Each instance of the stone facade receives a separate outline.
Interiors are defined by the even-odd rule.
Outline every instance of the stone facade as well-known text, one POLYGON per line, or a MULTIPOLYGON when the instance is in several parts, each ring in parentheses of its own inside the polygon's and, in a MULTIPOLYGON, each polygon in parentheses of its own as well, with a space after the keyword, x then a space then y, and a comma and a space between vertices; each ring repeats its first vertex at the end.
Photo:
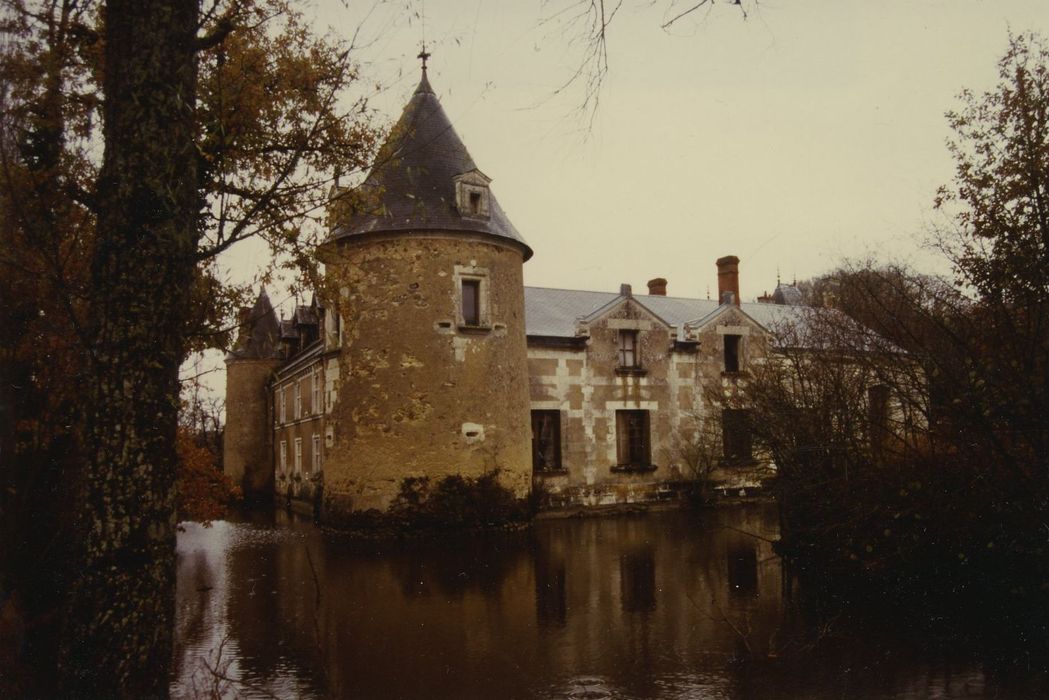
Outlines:
MULTIPOLYGON (((555 468, 537 465, 535 479, 545 492, 550 506, 584 505, 589 506, 672 500, 695 477, 682 457, 680 443, 707 421, 721 429, 721 409, 745 393, 746 366, 766 361, 768 332, 733 304, 722 305, 700 324, 672 325, 648 308, 666 300, 652 296, 635 297, 628 293, 619 295, 593 318, 576 323, 577 344, 567 348, 549 336, 530 336, 528 369, 532 412, 556 412, 560 444, 560 464, 555 468), (724 336, 740 337, 737 369, 725 368, 724 336), (642 464, 635 461, 630 453, 631 419, 641 431, 642 464), (633 338, 624 343, 624 333, 633 338)), ((713 443, 719 467, 705 474, 725 490, 755 488, 770 472, 768 463, 756 458, 734 460, 713 443)))
POLYGON ((267 389, 268 382, 279 362, 272 360, 241 360, 227 365, 226 420, 223 441, 223 458, 224 470, 246 494, 266 494, 273 490, 274 483, 274 472, 271 454, 270 405, 267 389))
POLYGON ((342 291, 343 341, 339 356, 341 371, 339 396, 333 407, 334 443, 325 466, 325 506, 338 511, 387 508, 405 477, 440 478, 454 473, 474 478, 498 469, 501 482, 522 499, 529 493, 531 477, 531 440, 528 415, 521 250, 490 239, 421 231, 378 240, 348 241, 328 253, 327 274, 342 291), (477 319, 464 319, 461 295, 465 280, 477 283, 479 308, 477 319))

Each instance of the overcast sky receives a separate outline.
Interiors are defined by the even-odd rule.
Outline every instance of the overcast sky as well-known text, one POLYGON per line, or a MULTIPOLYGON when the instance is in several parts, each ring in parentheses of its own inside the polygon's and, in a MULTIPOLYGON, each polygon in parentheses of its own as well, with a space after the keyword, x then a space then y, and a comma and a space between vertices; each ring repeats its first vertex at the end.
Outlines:
MULTIPOLYGON (((562 22, 545 21, 573 0, 428 0, 424 7, 432 86, 480 169, 493 178, 492 190, 536 255, 524 266, 528 285, 612 291, 625 281, 641 292, 648 278, 666 276, 670 295, 704 297, 716 283, 714 259, 730 253, 741 257, 741 294, 746 301, 774 287, 778 269, 786 282, 827 272, 845 257, 875 253, 913 262, 924 270, 943 271, 942 263, 919 247, 923 233, 938 215, 930 208, 936 188, 952 176, 944 115, 961 89, 988 90, 996 81, 996 62, 1006 50, 1008 33, 1049 28, 1049 0, 761 0, 745 18, 727 3, 697 12, 664 31, 661 22, 692 2, 625 0, 608 35, 609 72, 592 125, 575 110, 584 98, 581 89, 553 95, 579 66, 583 47, 562 22)), ((363 23, 359 2, 320 1, 312 12, 319 31, 329 27, 348 36, 361 24, 359 59, 368 78, 385 86, 372 102, 392 123, 418 82, 423 3, 406 0, 377 4, 363 23)), ((237 278, 249 278, 262 263, 249 246, 226 259, 237 278)))

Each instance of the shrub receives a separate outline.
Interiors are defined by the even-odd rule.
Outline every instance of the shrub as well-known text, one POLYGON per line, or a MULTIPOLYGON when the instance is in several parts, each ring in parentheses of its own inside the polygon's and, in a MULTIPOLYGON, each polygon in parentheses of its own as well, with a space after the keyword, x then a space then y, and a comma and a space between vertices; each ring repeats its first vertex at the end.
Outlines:
POLYGON ((400 519, 405 527, 445 529, 469 529, 501 526, 508 523, 527 520, 529 513, 527 502, 515 498, 512 492, 499 483, 497 470, 476 478, 451 475, 442 478, 434 483, 427 477, 407 477, 401 481, 398 495, 391 506, 390 515, 400 519))

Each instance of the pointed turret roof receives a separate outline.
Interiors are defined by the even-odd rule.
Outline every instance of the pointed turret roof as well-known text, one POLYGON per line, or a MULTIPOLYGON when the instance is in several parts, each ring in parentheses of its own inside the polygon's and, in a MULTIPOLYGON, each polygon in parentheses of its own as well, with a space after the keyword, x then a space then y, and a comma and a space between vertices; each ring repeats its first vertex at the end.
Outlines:
POLYGON ((274 310, 266 292, 262 290, 246 318, 242 319, 237 341, 226 357, 227 362, 240 359, 279 359, 280 326, 274 310))
POLYGON ((487 217, 464 216, 456 205, 456 178, 474 171, 487 181, 477 167, 455 130, 433 91, 424 68, 420 82, 397 123, 379 152, 375 165, 362 186, 362 198, 368 209, 354 213, 331 233, 330 242, 370 233, 424 230, 458 231, 485 234, 514 242, 522 249, 526 261, 533 253, 509 220, 492 193, 488 193, 487 217))

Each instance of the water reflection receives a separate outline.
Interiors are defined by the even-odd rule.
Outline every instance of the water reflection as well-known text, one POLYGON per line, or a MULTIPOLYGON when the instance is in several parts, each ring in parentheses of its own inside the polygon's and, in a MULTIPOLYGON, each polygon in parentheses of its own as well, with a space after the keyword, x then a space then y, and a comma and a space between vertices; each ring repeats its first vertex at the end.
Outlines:
MULTIPOLYGON (((840 662, 786 678, 754 672, 735 661, 741 657, 768 658, 795 619, 783 605, 781 569, 769 543, 777 537, 775 513, 767 506, 744 506, 695 517, 678 514, 541 522, 522 534, 367 547, 322 534, 310 525, 278 517, 277 522, 217 523, 208 530, 192 524, 180 535, 174 695, 188 697, 210 694, 247 697, 553 698, 792 697, 802 687, 808 697, 841 697, 840 662), (813 682, 827 693, 810 691, 813 682)), ((918 664, 901 670, 894 683, 913 697, 925 697, 930 686, 954 688, 963 676, 965 689, 983 685, 983 676, 969 667, 944 679, 944 670, 918 664)), ((851 685, 844 697, 885 697, 885 686, 866 696, 851 685)))
POLYGON ((620 555, 621 606, 624 612, 650 612, 656 609, 655 588, 655 560, 653 548, 646 543, 620 555))

